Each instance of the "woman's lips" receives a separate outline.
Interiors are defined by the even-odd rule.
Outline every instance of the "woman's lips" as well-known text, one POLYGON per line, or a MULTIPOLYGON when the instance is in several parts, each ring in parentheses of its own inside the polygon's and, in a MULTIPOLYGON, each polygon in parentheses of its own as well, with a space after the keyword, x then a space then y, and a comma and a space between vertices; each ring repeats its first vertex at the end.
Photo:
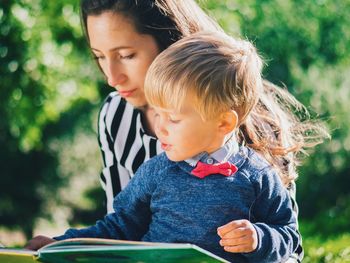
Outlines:
POLYGON ((132 95, 136 89, 134 89, 132 90, 125 91, 121 91, 119 90, 120 97, 121 96, 124 98, 132 96, 132 95))

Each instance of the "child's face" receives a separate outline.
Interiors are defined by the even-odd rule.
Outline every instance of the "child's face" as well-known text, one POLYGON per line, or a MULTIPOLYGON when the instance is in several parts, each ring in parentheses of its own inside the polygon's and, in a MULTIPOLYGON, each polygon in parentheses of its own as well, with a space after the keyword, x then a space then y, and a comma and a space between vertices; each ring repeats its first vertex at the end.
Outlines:
POLYGON ((219 120, 208 120, 204 121, 196 110, 191 106, 191 102, 188 98, 180 112, 173 110, 158 108, 154 108, 156 114, 155 123, 155 131, 157 136, 161 143, 162 148, 165 152, 168 158, 173 161, 181 161, 192 157, 202 152, 212 153, 222 146, 225 137, 220 133, 218 128, 219 124, 219 120))

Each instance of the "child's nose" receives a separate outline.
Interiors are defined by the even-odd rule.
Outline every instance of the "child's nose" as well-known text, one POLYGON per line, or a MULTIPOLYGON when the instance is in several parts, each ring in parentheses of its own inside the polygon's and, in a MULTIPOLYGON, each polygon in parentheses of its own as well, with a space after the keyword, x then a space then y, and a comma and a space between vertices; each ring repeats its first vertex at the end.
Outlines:
POLYGON ((155 126, 156 131, 156 135, 157 133, 162 136, 167 136, 168 134, 168 132, 164 123, 164 121, 160 120, 158 120, 155 126))

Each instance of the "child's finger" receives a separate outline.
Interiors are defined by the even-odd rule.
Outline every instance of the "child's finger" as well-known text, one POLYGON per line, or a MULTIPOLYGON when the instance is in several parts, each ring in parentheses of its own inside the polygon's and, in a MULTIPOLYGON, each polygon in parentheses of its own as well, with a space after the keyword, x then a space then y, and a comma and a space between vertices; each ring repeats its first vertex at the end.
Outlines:
POLYGON ((250 246, 252 245, 246 244, 242 244, 244 245, 230 246, 225 246, 224 249, 225 251, 233 253, 248 253, 253 251, 254 249, 250 246))
POLYGON ((234 230, 234 229, 247 226, 247 225, 249 222, 249 221, 244 219, 242 220, 235 220, 230 222, 225 225, 221 226, 222 227, 217 228, 217 232, 220 237, 223 237, 228 233, 234 230))
POLYGON ((239 227, 241 228, 236 228, 219 237, 223 238, 221 239, 233 239, 241 237, 247 234, 247 228, 243 227, 239 227))
POLYGON ((245 236, 241 236, 243 237, 228 239, 221 239, 219 243, 220 243, 221 246, 234 246, 243 245, 247 243, 247 237, 245 236))

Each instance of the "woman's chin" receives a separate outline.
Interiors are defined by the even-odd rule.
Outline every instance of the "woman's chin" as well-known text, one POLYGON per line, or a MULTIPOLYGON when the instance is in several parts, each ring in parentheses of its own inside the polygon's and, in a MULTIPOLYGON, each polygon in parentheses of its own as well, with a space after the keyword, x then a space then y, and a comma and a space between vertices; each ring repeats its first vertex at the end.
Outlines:
POLYGON ((136 108, 142 109, 143 108, 147 106, 148 105, 146 100, 145 99, 129 98, 125 98, 128 103, 129 103, 136 108))

